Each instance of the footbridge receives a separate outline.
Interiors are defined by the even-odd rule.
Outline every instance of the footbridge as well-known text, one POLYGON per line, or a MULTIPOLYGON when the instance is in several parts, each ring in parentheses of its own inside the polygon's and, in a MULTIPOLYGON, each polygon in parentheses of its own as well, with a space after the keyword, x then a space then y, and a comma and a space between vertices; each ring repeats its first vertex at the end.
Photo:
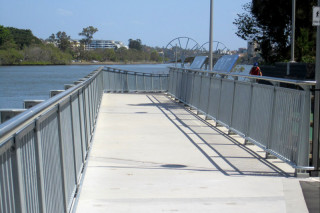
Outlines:
POLYGON ((0 212, 183 212, 309 212, 300 184, 304 182, 314 182, 308 177, 310 171, 317 171, 313 163, 316 157, 312 156, 313 143, 310 136, 312 88, 316 82, 296 81, 263 77, 241 76, 190 69, 170 68, 169 75, 146 74, 105 67, 93 72, 81 80, 77 85, 30 109, 0 125, 0 212))

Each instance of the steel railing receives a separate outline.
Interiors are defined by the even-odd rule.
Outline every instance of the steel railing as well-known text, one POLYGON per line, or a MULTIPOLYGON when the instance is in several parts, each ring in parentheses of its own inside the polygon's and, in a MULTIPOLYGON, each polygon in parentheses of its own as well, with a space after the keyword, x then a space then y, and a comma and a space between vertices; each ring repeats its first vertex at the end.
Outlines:
POLYGON ((163 92, 168 90, 168 84, 169 74, 160 74, 146 73, 130 71, 110 67, 106 67, 103 70, 105 82, 104 80, 104 88, 105 92, 163 92))
POLYGON ((78 189, 81 173, 85 163, 97 117, 103 91, 103 74, 100 68, 87 76, 83 82, 48 100, 38 105, 8 121, 0 125, 0 212, 21 212, 44 213, 69 212, 78 189))
POLYGON ((274 85, 265 85, 252 82, 244 82, 236 80, 238 76, 204 71, 175 68, 170 68, 170 75, 148 74, 121 70, 107 67, 98 69, 90 74, 79 84, 30 109, 10 120, 0 125, 0 212, 40 212, 50 213, 70 211, 77 191, 93 134, 103 91, 110 92, 159 92, 168 90, 171 95, 194 108, 250 141, 258 145, 270 153, 289 163, 297 169, 313 169, 309 164, 309 155, 310 89, 314 82, 297 81, 269 78, 258 78, 271 81, 274 85), (301 86, 302 90, 279 87, 278 83, 284 83, 301 86), (230 76, 235 79, 229 79, 225 76, 230 76))
POLYGON ((298 170, 313 170, 314 168, 309 165, 309 160, 310 146, 309 141, 311 97, 310 89, 315 83, 315 82, 252 76, 235 75, 224 73, 212 72, 171 67, 170 69, 169 94, 175 98, 196 109, 208 117, 249 141, 263 148, 266 152, 276 156, 286 162, 298 170), (299 87, 301 89, 291 89, 278 86, 284 83, 288 85, 299 87), (255 82, 265 80, 271 82, 270 85, 263 84, 255 82), (239 81, 238 77, 244 77, 252 81, 239 81))

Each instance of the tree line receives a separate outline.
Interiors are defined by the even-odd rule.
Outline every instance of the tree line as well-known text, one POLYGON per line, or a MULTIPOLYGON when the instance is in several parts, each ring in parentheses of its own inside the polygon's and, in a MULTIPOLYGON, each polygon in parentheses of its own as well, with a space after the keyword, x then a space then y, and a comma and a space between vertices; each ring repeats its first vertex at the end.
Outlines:
POLYGON ((77 41, 72 40, 66 32, 60 31, 56 33, 52 33, 46 40, 40 39, 33 35, 32 30, 19 29, 11 27, 5 27, 0 24, 0 65, 29 65, 33 64, 37 65, 62 64, 69 64, 73 61, 90 61, 127 63, 134 62, 159 62, 163 59, 159 55, 160 48, 154 48, 143 45, 140 39, 129 39, 129 49, 124 47, 111 49, 102 49, 86 50, 84 46, 89 45, 98 29, 91 26, 85 28, 78 34, 84 38, 80 40, 80 45, 77 45, 77 41))
MULTIPOLYGON (((257 52, 258 50, 266 63, 273 63, 279 61, 290 61, 291 49, 292 16, 292 0, 253 0, 243 6, 244 13, 238 14, 238 16, 233 23, 237 26, 237 35, 244 40, 256 42, 258 45, 257 52)), ((316 45, 316 27, 312 27, 312 8, 317 5, 317 0, 296 0, 296 15, 295 48, 295 61, 300 62, 314 63, 315 59, 316 45)))

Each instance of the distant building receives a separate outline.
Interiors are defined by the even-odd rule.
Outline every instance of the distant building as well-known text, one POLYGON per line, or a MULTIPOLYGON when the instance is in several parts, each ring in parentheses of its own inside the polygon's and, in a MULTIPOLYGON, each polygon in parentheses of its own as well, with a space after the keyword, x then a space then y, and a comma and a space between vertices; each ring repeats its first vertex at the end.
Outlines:
POLYGON ((128 49, 128 47, 124 45, 121 41, 105 40, 92 40, 90 44, 88 45, 86 45, 86 50, 100 49, 104 49, 108 48, 111 49, 115 49, 119 48, 124 47, 128 49))
POLYGON ((239 48, 238 51, 239 54, 243 54, 247 53, 247 48, 239 48))
POLYGON ((72 48, 74 49, 80 47, 80 45, 81 45, 79 40, 75 40, 71 39, 70 42, 72 48))

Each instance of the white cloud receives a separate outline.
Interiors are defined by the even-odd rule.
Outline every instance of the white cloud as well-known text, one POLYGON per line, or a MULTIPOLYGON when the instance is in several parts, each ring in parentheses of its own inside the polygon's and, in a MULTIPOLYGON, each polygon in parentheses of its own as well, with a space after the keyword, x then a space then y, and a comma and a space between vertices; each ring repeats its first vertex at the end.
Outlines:
POLYGON ((59 7, 56 11, 58 15, 63 16, 72 16, 73 14, 73 12, 71 11, 60 8, 59 7))

